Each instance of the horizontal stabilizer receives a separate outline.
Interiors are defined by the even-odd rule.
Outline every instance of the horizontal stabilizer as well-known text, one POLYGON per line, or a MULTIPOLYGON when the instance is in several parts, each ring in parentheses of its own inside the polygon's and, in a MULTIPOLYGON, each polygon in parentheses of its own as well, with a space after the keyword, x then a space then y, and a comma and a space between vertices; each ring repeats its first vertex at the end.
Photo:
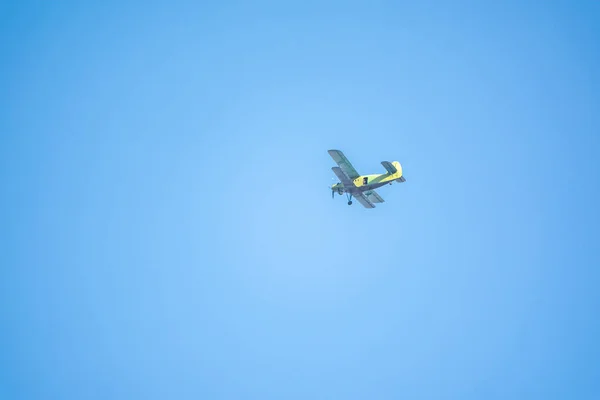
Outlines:
POLYGON ((404 176, 402 176, 398 179, 397 180, 397 181, 403 183, 401 182, 406 182, 406 178, 405 180, 404 176))
POLYGON ((398 171, 394 165, 388 161, 382 161, 381 163, 388 172, 388 173, 392 175, 396 173, 398 171))

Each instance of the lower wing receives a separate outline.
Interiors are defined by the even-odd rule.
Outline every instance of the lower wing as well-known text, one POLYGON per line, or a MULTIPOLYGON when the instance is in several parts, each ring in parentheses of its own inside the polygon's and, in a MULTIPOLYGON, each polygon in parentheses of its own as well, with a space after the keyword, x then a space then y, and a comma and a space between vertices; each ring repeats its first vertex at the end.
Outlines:
POLYGON ((383 203, 384 201, 384 199, 374 190, 369 190, 371 191, 366 191, 365 194, 369 200, 373 203, 383 203))
POLYGON ((355 199, 361 203, 365 208, 375 208, 375 206, 369 199, 365 193, 361 192, 354 194, 355 199))

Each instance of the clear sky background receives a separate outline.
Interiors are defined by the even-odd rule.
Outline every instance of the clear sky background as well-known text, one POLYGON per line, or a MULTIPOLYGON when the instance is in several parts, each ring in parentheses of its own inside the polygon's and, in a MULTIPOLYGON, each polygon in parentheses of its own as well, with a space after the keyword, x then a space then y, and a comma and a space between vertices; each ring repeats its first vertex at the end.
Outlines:
POLYGON ((600 5, 597 1, 503 2, 323 2, 81 2, 7 1, 0 3, 0 184, 1 218, 0 317, 0 399, 600 399, 599 149, 600 145, 600 5), (331 147, 342 150, 361 174, 384 172, 380 160, 401 161, 408 182, 379 189, 386 202, 371 210, 347 205, 344 196, 331 199, 331 147))

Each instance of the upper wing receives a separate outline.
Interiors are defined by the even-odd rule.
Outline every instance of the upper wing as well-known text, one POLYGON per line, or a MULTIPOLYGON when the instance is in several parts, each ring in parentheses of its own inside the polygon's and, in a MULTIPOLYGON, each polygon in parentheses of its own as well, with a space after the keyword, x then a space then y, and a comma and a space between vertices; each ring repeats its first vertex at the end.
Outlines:
POLYGON ((375 206, 367 197, 364 192, 362 192, 354 194, 354 197, 366 208, 375 208, 375 206))
POLYGON ((365 194, 369 200, 373 203, 383 203, 384 201, 384 199, 374 190, 369 191, 365 192, 365 194))
POLYGON ((357 187, 356 186, 352 180, 346 175, 340 167, 332 167, 333 171, 340 180, 344 186, 349 188, 353 187, 357 187))
POLYGON ((328 150, 328 152, 333 159, 347 176, 349 179, 354 180, 360 176, 348 160, 341 151, 337 150, 328 150))
POLYGON ((381 163, 388 172, 389 173, 392 175, 396 173, 397 171, 396 167, 391 163, 388 161, 382 161, 381 163))

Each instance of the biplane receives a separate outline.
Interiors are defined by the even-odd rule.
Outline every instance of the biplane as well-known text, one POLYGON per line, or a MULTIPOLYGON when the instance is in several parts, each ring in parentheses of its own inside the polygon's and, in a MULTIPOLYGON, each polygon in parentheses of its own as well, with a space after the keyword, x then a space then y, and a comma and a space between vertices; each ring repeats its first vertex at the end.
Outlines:
POLYGON ((402 174, 402 165, 397 161, 382 161, 381 163, 387 172, 383 174, 360 175, 340 150, 328 150, 329 154, 339 166, 331 168, 341 182, 331 185, 332 199, 337 191, 338 195, 346 194, 348 201, 348 205, 352 205, 352 199, 353 197, 358 201, 366 208, 375 208, 375 203, 380 203, 384 202, 383 198, 375 191, 375 189, 394 182, 405 182, 406 180, 402 174))

